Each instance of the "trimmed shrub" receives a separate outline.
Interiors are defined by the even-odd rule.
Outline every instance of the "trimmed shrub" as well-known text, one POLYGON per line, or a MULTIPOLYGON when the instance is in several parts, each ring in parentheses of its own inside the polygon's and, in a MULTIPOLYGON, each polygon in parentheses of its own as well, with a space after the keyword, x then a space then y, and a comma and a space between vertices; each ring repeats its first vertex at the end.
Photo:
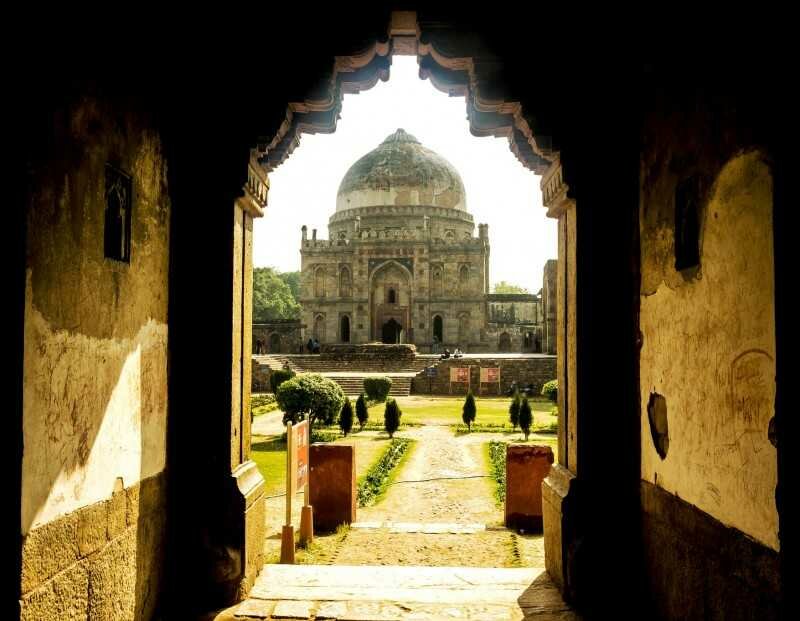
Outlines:
POLYGON ((514 430, 519 424, 519 415, 521 404, 521 398, 518 390, 515 390, 511 403, 509 407, 509 420, 514 430))
POLYGON ((390 398, 386 402, 384 414, 384 427, 390 438, 393 438, 393 435, 399 427, 402 412, 397 404, 396 400, 390 398))
POLYGON ((283 420, 284 424, 290 421, 294 424, 300 420, 308 419, 311 428, 317 420, 326 425, 330 425, 334 423, 345 401, 345 396, 340 386, 332 380, 317 374, 301 374, 282 383, 277 392, 277 402, 284 413, 283 420))
POLYGON ((533 420, 532 412, 526 396, 524 397, 521 402, 519 414, 519 425, 525 436, 525 441, 527 441, 531 428, 533 420))
POLYGON ((462 419, 465 425, 467 425, 468 431, 471 431, 471 425, 474 421, 476 417, 476 406, 474 397, 471 391, 469 391, 466 397, 462 410, 462 419))
POLYGON ((282 383, 296 376, 294 371, 288 368, 283 369, 277 369, 272 371, 270 375, 270 383, 273 393, 277 393, 278 389, 282 383))
POLYGON ((391 388, 392 382, 391 378, 384 376, 374 376, 370 377, 364 377, 363 384, 364 391, 370 400, 381 402, 385 401, 391 388))
POLYGON ((558 385, 558 380, 554 379, 545 383, 542 387, 541 391, 541 395, 546 397, 552 401, 557 401, 558 385))
POLYGON ((352 429, 353 423, 353 409, 349 398, 346 398, 339 416, 339 426, 345 437, 352 429))
POLYGON ((364 425, 367 423, 369 417, 368 413, 368 409, 366 403, 363 392, 361 393, 358 398, 356 402, 356 417, 359 423, 360 430, 363 430, 364 425))

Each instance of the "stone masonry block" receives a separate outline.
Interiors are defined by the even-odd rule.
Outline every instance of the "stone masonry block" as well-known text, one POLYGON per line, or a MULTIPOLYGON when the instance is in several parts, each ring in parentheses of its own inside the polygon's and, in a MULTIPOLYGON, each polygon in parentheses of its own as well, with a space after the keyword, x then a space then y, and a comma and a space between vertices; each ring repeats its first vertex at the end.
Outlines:
POLYGON ((354 446, 348 445, 312 444, 310 448, 310 501, 313 508, 315 531, 328 532, 336 529, 340 524, 349 524, 356 521, 356 468, 354 446))
POLYGON ((542 531, 542 482, 548 474, 554 459, 553 450, 548 446, 524 445, 508 445, 506 456, 506 484, 505 523, 507 527, 535 531, 542 531))

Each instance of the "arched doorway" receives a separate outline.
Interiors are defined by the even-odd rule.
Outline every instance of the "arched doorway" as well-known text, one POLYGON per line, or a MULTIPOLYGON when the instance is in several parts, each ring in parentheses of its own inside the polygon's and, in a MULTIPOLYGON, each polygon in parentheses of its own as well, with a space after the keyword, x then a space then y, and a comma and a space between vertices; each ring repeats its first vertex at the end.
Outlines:
POLYGON ((350 342, 350 319, 348 315, 343 315, 340 320, 340 341, 344 343, 350 342))
POLYGON ((507 352, 511 350, 511 336, 506 332, 502 332, 499 338, 498 344, 498 348, 500 352, 507 352))
POLYGON ((281 349, 281 336, 277 333, 272 333, 269 338, 269 353, 280 353, 281 349))
POLYGON ((441 344, 443 341, 443 320, 441 315, 435 315, 433 321, 433 334, 434 342, 441 344))
POLYGON ((397 321, 393 318, 383 324, 382 329, 382 342, 389 344, 401 343, 402 325, 397 322, 397 321))
POLYGON ((323 315, 317 315, 314 321, 313 334, 314 338, 321 343, 325 341, 325 320, 323 315))

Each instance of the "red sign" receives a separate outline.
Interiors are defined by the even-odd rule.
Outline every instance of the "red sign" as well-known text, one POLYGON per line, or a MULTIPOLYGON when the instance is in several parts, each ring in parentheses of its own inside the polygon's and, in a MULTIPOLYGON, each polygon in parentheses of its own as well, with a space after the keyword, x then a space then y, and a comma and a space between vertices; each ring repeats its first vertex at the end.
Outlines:
POLYGON ((500 369, 496 367, 494 368, 481 368, 480 372, 481 378, 481 383, 495 383, 500 381, 500 369))
POLYGON ((293 437, 292 444, 295 452, 296 474, 297 488, 299 489, 306 485, 308 481, 309 457, 309 444, 308 421, 306 420, 292 427, 292 433, 293 437))
POLYGON ((450 369, 450 382, 457 382, 470 383, 470 367, 454 367, 450 369))

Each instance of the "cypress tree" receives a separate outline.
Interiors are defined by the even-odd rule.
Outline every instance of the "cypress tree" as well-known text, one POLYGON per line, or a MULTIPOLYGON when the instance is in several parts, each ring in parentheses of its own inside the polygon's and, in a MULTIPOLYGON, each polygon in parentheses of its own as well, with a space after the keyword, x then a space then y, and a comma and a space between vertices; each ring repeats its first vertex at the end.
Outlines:
POLYGON ((339 420, 339 425, 345 437, 352 429, 353 421, 353 409, 349 398, 347 397, 340 413, 339 420))
POLYGON ((509 419, 511 423, 514 430, 515 430, 519 423, 519 415, 521 403, 520 395, 518 390, 515 390, 509 409, 509 419))
POLYGON ((363 430, 364 426, 368 420, 368 407, 367 409, 363 393, 361 393, 358 398, 356 402, 356 417, 358 421, 360 426, 360 430, 363 430))
POLYGON ((399 428, 401 412, 397 404, 396 400, 390 398, 386 402, 384 414, 384 421, 385 429, 391 439, 393 438, 393 434, 399 428))
POLYGON ((522 400, 519 412, 519 425, 523 432, 526 440, 527 442, 533 420, 532 412, 526 396, 522 400))
POLYGON ((470 390, 466 397, 462 410, 462 420, 467 426, 469 431, 471 431, 471 425, 474 421, 476 417, 476 406, 474 396, 470 390))

